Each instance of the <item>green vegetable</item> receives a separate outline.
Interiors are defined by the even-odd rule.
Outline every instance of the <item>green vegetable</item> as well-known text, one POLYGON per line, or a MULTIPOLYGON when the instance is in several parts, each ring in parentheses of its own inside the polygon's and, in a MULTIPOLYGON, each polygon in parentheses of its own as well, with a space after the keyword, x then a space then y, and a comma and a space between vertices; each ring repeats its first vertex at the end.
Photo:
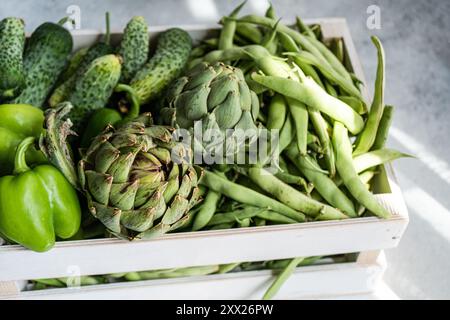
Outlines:
POLYGON ((373 36, 371 39, 377 49, 378 63, 374 95, 366 124, 364 129, 359 136, 356 142, 356 146, 353 152, 354 156, 364 153, 370 150, 375 140, 377 134, 379 123, 383 114, 384 104, 384 95, 385 79, 384 75, 385 71, 385 65, 384 50, 380 41, 377 37, 373 36))
POLYGON ((140 106, 137 98, 135 93, 133 89, 127 85, 119 84, 114 91, 117 92, 126 92, 128 96, 128 100, 131 101, 131 107, 124 118, 121 113, 115 109, 109 108, 101 108, 96 110, 89 119, 86 128, 84 129, 80 145, 83 148, 87 148, 91 142, 94 137, 98 135, 109 125, 118 126, 126 122, 135 118, 139 115, 140 111, 140 106))
POLYGON ((236 34, 237 34, 251 41, 252 43, 256 44, 260 44, 262 41, 263 36, 260 30, 255 26, 251 24, 247 23, 237 22, 236 27, 236 34))
POLYGON ((99 57, 90 63, 86 71, 81 77, 77 79, 74 89, 71 93, 67 100, 73 104, 74 108, 70 114, 70 118, 74 124, 75 131, 85 127, 87 120, 95 110, 105 107, 119 80, 121 69, 121 58, 115 55, 110 54, 99 57))
POLYGON ((173 139, 171 128, 153 125, 151 115, 145 113, 115 129, 110 127, 94 139, 88 148, 81 153, 82 158, 78 164, 79 178, 78 185, 72 158, 67 155, 66 138, 59 133, 71 125, 67 122, 60 122, 70 106, 66 105, 62 110, 49 108, 46 134, 41 142, 41 147, 53 163, 58 166, 74 185, 78 186, 87 198, 88 207, 93 216, 101 221, 110 232, 119 237, 129 239, 148 239, 165 233, 183 226, 188 218, 187 212, 198 203, 199 191, 197 184, 197 174, 194 168, 180 158, 172 158, 184 151, 173 139))
POLYGON ((248 134, 250 139, 257 135, 256 119, 259 108, 259 102, 256 94, 249 89, 241 70, 222 63, 212 65, 201 63, 189 71, 187 75, 176 80, 166 93, 167 106, 161 110, 161 117, 165 123, 177 128, 192 129, 198 122, 203 130, 202 141, 194 140, 194 144, 198 142, 199 148, 195 148, 195 152, 202 151, 212 145, 213 147, 219 142, 226 141, 226 129, 235 129, 242 130, 242 134, 248 134), (212 131, 214 135, 211 139, 207 139, 207 134, 212 131))
POLYGON ((202 202, 201 207, 194 220, 192 230, 195 231, 199 230, 203 228, 208 224, 215 213, 219 202, 222 197, 221 194, 216 192, 212 190, 209 190, 206 196, 204 201, 202 202))
POLYGON ((372 193, 369 192, 359 178, 352 159, 352 147, 348 136, 347 129, 340 123, 336 120, 333 131, 333 143, 336 156, 336 168, 344 184, 355 199, 356 199, 365 207, 378 217, 383 218, 389 218, 390 214, 375 198, 372 193))
POLYGON ((392 106, 386 106, 383 111, 383 114, 379 124, 374 143, 373 144, 371 150, 377 150, 383 148, 388 137, 389 129, 391 124, 394 111, 394 107, 392 106))
POLYGON ((363 129, 364 123, 360 115, 358 114, 346 104, 328 94, 310 78, 306 77, 300 82, 280 77, 269 76, 265 76, 253 73, 252 78, 259 83, 279 93, 300 101, 323 112, 338 121, 341 121, 352 133, 357 134, 363 129))
POLYGON ((290 112, 294 121, 294 124, 296 128, 296 137, 297 145, 300 156, 305 156, 307 153, 307 143, 308 121, 308 112, 307 108, 304 104, 297 100, 291 98, 287 98, 288 103, 290 112))
POLYGON ((74 52, 70 58, 66 68, 60 76, 60 78, 58 84, 59 85, 67 80, 77 71, 89 49, 88 47, 84 47, 74 52))
POLYGON ((353 158, 353 164, 357 173, 360 173, 368 169, 393 160, 404 157, 412 157, 409 155, 393 149, 383 148, 385 149, 380 149, 368 152, 360 155, 353 158))
POLYGON ((161 92, 178 76, 183 69, 189 57, 192 46, 192 40, 186 31, 177 28, 173 28, 164 32, 159 36, 156 51, 150 60, 145 64, 143 68, 139 70, 129 84, 136 92, 141 104, 145 104, 154 99, 160 96, 161 92))
POLYGON ((202 184, 213 190, 241 203, 256 206, 256 207, 269 208, 284 215, 296 221, 301 222, 305 221, 305 216, 301 213, 269 197, 259 193, 253 190, 230 181, 212 172, 205 170, 202 178, 200 182, 202 184))
POLYGON ((309 115, 315 131, 320 142, 322 152, 324 153, 325 163, 329 172, 329 177, 334 177, 336 172, 334 155, 332 145, 327 130, 327 125, 325 120, 319 111, 313 108, 309 108, 309 115))
POLYGON ((353 203, 337 186, 327 175, 316 170, 313 164, 314 160, 309 156, 303 157, 299 157, 296 148, 290 147, 286 149, 286 153, 289 158, 311 183, 312 182, 315 188, 326 201, 335 207, 341 210, 350 217, 356 217, 356 212, 353 203))
POLYGON ((127 82, 131 80, 139 69, 141 69, 147 61, 149 53, 149 36, 147 23, 143 16, 134 16, 128 23, 124 30, 118 53, 123 58, 123 64, 121 80, 123 82, 127 82))
POLYGON ((55 236, 65 239, 74 235, 79 229, 81 217, 81 210, 75 190, 58 170, 50 165, 40 165, 33 168, 28 167, 25 158, 26 151, 36 138, 28 137, 19 144, 15 157, 15 165, 13 174, 0 178, 0 233, 10 240, 18 243, 32 250, 40 252, 47 251, 53 247, 55 240, 55 236))
POLYGON ((268 300, 272 299, 279 290, 281 287, 287 280, 294 271, 298 264, 302 262, 304 258, 299 257, 291 260, 284 270, 276 277, 276 279, 267 290, 263 296, 263 300, 268 300))
POLYGON ((24 21, 21 19, 12 17, 8 17, 0 21, 0 99, 3 98, 8 99, 13 98, 20 93, 24 85, 25 77, 22 58, 25 44, 25 36, 24 21))
POLYGON ((348 218, 347 216, 338 210, 328 205, 319 202, 312 199, 290 186, 284 183, 272 175, 264 169, 257 167, 248 168, 248 174, 251 180, 264 190, 270 193, 281 202, 293 209, 306 214, 318 220, 323 220, 344 219, 348 218))
POLYGON ((270 130, 276 129, 277 130, 281 130, 286 120, 287 109, 287 105, 285 100, 283 96, 276 94, 271 100, 268 109, 268 114, 266 128, 270 130))
MULTIPOLYGON (((38 138, 43 130, 44 115, 42 111, 39 109, 29 105, 15 104, 6 104, 4 105, 0 105, 0 176, 11 174, 14 166, 15 149, 24 138, 31 136, 38 138)), ((40 163, 45 162, 45 158, 43 154, 35 149, 34 147, 29 147, 27 154, 27 161, 30 163, 40 163)))
POLYGON ((50 97, 48 102, 51 107, 56 107, 60 103, 68 100, 71 94, 74 90, 76 86, 79 79, 84 77, 84 75, 87 71, 94 60, 100 57, 113 53, 114 51, 113 47, 110 44, 110 40, 109 13, 107 12, 105 16, 106 20, 106 33, 103 41, 94 43, 82 57, 76 70, 71 77, 62 83, 55 89, 50 97))
MULTIPOLYGON (((221 50, 231 48, 233 47, 233 40, 236 28, 236 21, 228 19, 224 19, 226 20, 223 23, 223 27, 221 30, 218 45, 218 49, 221 50)), ((239 12, 244 5, 245 5, 246 1, 244 1, 230 13, 230 17, 235 18, 236 18, 239 12)))
POLYGON ((32 34, 27 43, 24 54, 24 69, 26 76, 25 87, 19 96, 14 99, 12 103, 23 104, 29 104, 42 109, 46 100, 61 73, 66 65, 68 57, 72 51, 73 43, 71 33, 59 24, 47 22, 38 27, 32 34))

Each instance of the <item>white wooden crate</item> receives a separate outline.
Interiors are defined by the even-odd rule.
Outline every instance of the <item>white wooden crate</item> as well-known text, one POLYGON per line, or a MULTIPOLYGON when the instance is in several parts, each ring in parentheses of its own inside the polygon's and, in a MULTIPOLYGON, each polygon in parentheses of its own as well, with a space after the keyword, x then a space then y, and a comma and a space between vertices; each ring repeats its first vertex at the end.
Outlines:
MULTIPOLYGON (((408 213, 400 190, 395 180, 392 168, 389 164, 378 178, 378 199, 392 214, 391 219, 381 220, 375 217, 351 219, 343 221, 328 221, 211 231, 169 234, 153 240, 129 242, 117 239, 105 239, 59 242, 51 251, 44 253, 36 253, 17 245, 8 245, 0 246, 0 282, 68 276, 70 271, 76 268, 81 275, 86 275, 180 267, 228 263, 239 261, 256 261, 288 258, 298 256, 313 256, 386 249, 397 245, 408 223, 408 213)), ((360 79, 364 80, 364 75, 345 20, 339 18, 309 20, 307 23, 321 23, 324 38, 340 37, 344 38, 345 48, 354 72, 360 79)), ((88 45, 97 40, 100 34, 93 31, 77 31, 74 35, 75 47, 88 45)), ((193 27, 185 26, 194 39, 202 39, 207 34, 214 32, 215 26, 201 26, 193 27)), ((151 35, 155 35, 168 27, 150 28, 151 35)), ((121 34, 115 33, 111 39, 116 42, 121 34)))
MULTIPOLYGON (((199 276, 183 278, 125 282, 70 288, 62 288, 19 292, 3 296, 3 299, 40 299, 115 299, 119 300, 134 299, 159 299, 164 300, 203 299, 260 299, 273 281, 275 276, 269 269, 261 271, 250 271, 216 275, 199 276)), ((368 263, 361 259, 355 262, 315 265, 297 268, 278 292, 275 299, 342 299, 363 296, 368 296, 375 290, 381 279, 386 266, 384 255, 378 255, 376 259, 368 263)))

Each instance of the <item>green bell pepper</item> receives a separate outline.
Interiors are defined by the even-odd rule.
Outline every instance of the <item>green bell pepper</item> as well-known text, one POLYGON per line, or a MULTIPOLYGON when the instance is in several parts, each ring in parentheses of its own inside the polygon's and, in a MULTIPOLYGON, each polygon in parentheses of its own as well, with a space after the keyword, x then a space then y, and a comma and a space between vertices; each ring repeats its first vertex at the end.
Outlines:
POLYGON ((106 127, 108 125, 118 126, 119 125, 138 116, 140 112, 140 103, 138 98, 133 88, 127 85, 123 84, 118 84, 115 89, 116 92, 126 92, 128 100, 131 102, 131 106, 128 112, 124 118, 119 111, 109 108, 103 108, 96 110, 90 118, 82 136, 80 146, 83 148, 87 148, 90 144, 93 138, 100 134, 106 127))
MULTIPOLYGON (((43 129, 44 116, 43 111, 30 105, 22 104, 5 104, 0 106, 0 175, 11 174, 13 169, 15 150, 17 146, 25 137, 32 136, 38 139, 43 129)), ((27 162, 32 163, 42 163, 46 161, 45 156, 33 147, 28 149, 27 156, 27 162)))
POLYGON ((18 145, 15 157, 13 174, 0 178, 0 233, 9 240, 20 244, 32 250, 39 252, 47 251, 53 247, 56 236, 63 239, 71 238, 79 230, 81 218, 81 211, 76 192, 60 171, 51 165, 44 164, 29 168, 26 162, 25 153, 34 141, 35 137, 27 137, 18 145))

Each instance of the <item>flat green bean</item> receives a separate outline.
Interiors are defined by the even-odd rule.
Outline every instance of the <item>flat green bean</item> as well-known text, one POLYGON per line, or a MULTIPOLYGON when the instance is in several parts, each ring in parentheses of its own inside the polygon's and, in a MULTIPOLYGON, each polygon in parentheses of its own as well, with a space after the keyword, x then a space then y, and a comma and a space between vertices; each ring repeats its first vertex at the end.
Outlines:
POLYGON ((287 107, 285 99, 281 95, 277 94, 272 97, 272 98, 268 107, 268 114, 267 119, 266 128, 270 130, 276 129, 281 130, 286 120, 287 111, 287 107))
POLYGON ((259 44, 262 42, 263 36, 261 31, 254 25, 249 23, 245 23, 237 21, 236 29, 236 33, 249 40, 253 43, 255 44, 259 44))
MULTIPOLYGON (((219 271, 219 265, 210 265, 208 266, 200 266, 181 268, 168 269, 137 272, 139 280, 148 280, 168 278, 173 278, 194 276, 205 275, 215 273, 219 271)), ((133 276, 136 277, 136 275, 133 276)))
POLYGON ((335 70, 348 81, 351 81, 351 77, 349 73, 344 66, 332 52, 320 41, 314 37, 306 36, 312 45, 315 46, 325 59, 332 67, 335 70))
POLYGON ((266 224, 266 220, 261 218, 255 217, 254 222, 255 220, 255 226, 265 226, 266 224))
POLYGON ((275 280, 265 293, 263 297, 263 300, 269 300, 273 298, 279 290, 281 287, 292 274, 297 266, 304 258, 299 257, 291 260, 291 261, 282 272, 278 274, 275 280))
POLYGON ((240 263, 231 263, 227 264, 219 265, 219 269, 217 273, 220 274, 222 274, 227 273, 231 271, 240 265, 240 263))
POLYGON ((285 122, 280 132, 279 137, 279 152, 281 153, 294 139, 294 134, 295 136, 293 121, 292 117, 288 114, 287 114, 285 122))
POLYGON ((377 150, 383 148, 385 144, 388 137, 389 129, 392 122, 393 113, 394 111, 394 107, 392 106, 386 106, 383 111, 383 114, 379 124, 377 132, 374 143, 373 144, 371 150, 377 150))
POLYGON ((350 96, 344 96, 340 95, 342 96, 338 96, 338 99, 342 101, 354 109, 358 114, 362 115, 366 113, 367 113, 367 107, 365 103, 361 100, 357 98, 350 96))
MULTIPOLYGON (((227 19, 223 22, 223 26, 221 30, 219 39, 218 44, 218 50, 222 50, 234 47, 233 46, 233 40, 236 28, 236 20, 227 19)), ((232 18, 236 18, 239 12, 244 5, 245 5, 246 1, 245 1, 239 5, 230 13, 230 17, 232 18)))
POLYGON ((256 217, 262 219, 264 220, 262 221, 271 221, 276 223, 287 224, 298 223, 295 220, 280 214, 274 211, 270 211, 266 210, 267 211, 262 211, 258 213, 256 217))
POLYGON ((265 76, 254 73, 252 77, 255 81, 277 92, 289 97, 299 100, 307 105, 327 114, 333 119, 342 122, 353 134, 357 134, 364 128, 364 122, 361 116, 354 111, 350 106, 326 93, 313 79, 307 77, 303 78, 301 83, 293 80, 275 76, 265 76))
POLYGON ((359 173, 359 177, 362 183, 367 184, 369 183, 371 179, 375 176, 376 172, 372 170, 367 170, 360 174, 359 173))
POLYGON ((213 216, 217 209, 217 206, 221 198, 221 194, 214 191, 213 190, 209 190, 202 204, 200 209, 196 215, 193 224, 192 230, 195 231, 199 230, 206 226, 213 216))
POLYGON ((335 162, 333 150, 329 135, 328 135, 326 122, 323 118, 319 111, 313 108, 308 108, 311 121, 321 144, 323 153, 325 157, 325 161, 330 177, 334 177, 336 172, 335 162))
POLYGON ((268 208, 282 214, 299 222, 305 221, 305 217, 303 213, 297 211, 274 199, 259 193, 253 190, 239 185, 219 176, 216 174, 206 170, 205 171, 200 183, 238 202, 264 208, 268 208))
POLYGON ((291 208, 304 213, 315 218, 319 217, 324 220, 345 219, 349 217, 340 211, 328 205, 315 201, 294 188, 284 183, 268 172, 265 169, 257 167, 252 167, 248 169, 248 174, 249 178, 263 189, 271 194, 280 201, 291 208))
POLYGON ((390 214, 376 199, 372 193, 367 190, 364 184, 360 180, 354 165, 352 157, 352 147, 349 139, 347 130, 344 125, 336 121, 334 126, 333 135, 333 141, 336 158, 336 164, 337 170, 344 184, 355 199, 377 216, 381 218, 389 218, 390 214))
POLYGON ((255 217, 260 213, 268 209, 252 206, 247 206, 244 208, 239 210, 235 210, 230 212, 220 213, 215 214, 212 218, 208 223, 208 226, 210 226, 227 223, 238 222, 245 219, 249 219, 255 217))
POLYGON ((341 210, 350 217, 356 217, 356 212, 353 203, 338 187, 328 176, 318 171, 311 165, 315 160, 308 156, 304 157, 300 157, 296 154, 295 149, 290 146, 284 151, 289 158, 310 182, 312 182, 315 188, 325 200, 333 206, 341 210))
POLYGON ((370 150, 375 140, 379 124, 383 113, 384 105, 385 69, 385 65, 384 50, 380 41, 377 37, 373 36, 371 38, 377 49, 378 63, 375 85, 373 100, 365 127, 359 136, 356 142, 356 147, 353 153, 355 157, 370 150))
POLYGON ((342 38, 336 38, 332 40, 331 45, 331 50, 339 61, 344 65, 345 60, 344 57, 344 47, 342 38))
POLYGON ((300 32, 304 33, 305 34, 315 38, 316 37, 313 31, 305 24, 303 22, 299 16, 297 16, 296 19, 296 25, 300 32))
POLYGON ((317 68, 323 74, 325 78, 329 79, 333 84, 336 84, 341 87, 344 91, 357 98, 363 100, 362 96, 360 92, 354 85, 352 80, 344 78, 344 77, 332 68, 322 64, 314 55, 306 51, 302 51, 297 53, 286 53, 287 55, 291 55, 297 59, 294 61, 299 61, 305 64, 311 65, 317 68))
POLYGON ((296 140, 298 149, 301 156, 306 155, 307 153, 307 144, 308 122, 308 111, 305 105, 299 101, 288 97, 286 98, 289 108, 290 112, 294 121, 295 130, 296 132, 296 140))
POLYGON ((235 224, 235 222, 229 222, 231 223, 226 223, 214 225, 213 226, 208 229, 210 230, 218 230, 229 229, 233 228, 233 227, 235 224))
POLYGON ((412 156, 393 149, 384 148, 365 153, 360 155, 353 158, 353 165, 357 173, 360 173, 368 169, 402 157, 410 157, 412 156))

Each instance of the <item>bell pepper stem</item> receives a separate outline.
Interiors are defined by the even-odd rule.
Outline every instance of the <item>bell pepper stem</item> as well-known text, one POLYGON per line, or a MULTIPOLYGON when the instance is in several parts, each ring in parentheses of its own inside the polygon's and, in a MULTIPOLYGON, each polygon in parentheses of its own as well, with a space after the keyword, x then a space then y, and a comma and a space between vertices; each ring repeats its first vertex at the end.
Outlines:
POLYGON ((116 92, 125 92, 127 95, 127 99, 131 102, 131 106, 130 109, 127 114, 124 118, 124 120, 127 120, 132 119, 138 116, 140 112, 140 103, 138 98, 134 89, 128 85, 124 84, 118 84, 115 89, 116 92))
POLYGON ((19 144, 16 150, 14 165, 14 175, 19 174, 27 171, 30 170, 26 162, 26 152, 31 144, 33 144, 35 139, 34 137, 27 137, 19 144))

